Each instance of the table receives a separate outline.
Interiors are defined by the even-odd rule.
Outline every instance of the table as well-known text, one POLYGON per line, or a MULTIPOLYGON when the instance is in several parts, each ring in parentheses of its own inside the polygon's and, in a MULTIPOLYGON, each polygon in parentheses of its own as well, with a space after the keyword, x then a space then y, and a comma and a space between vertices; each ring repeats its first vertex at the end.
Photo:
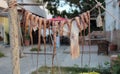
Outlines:
POLYGON ((96 38, 92 39, 94 38, 91 39, 87 38, 86 36, 85 41, 89 42, 89 40, 91 40, 91 45, 95 45, 93 44, 98 45, 98 56, 100 53, 104 53, 108 55, 108 49, 109 43, 106 38, 96 38))

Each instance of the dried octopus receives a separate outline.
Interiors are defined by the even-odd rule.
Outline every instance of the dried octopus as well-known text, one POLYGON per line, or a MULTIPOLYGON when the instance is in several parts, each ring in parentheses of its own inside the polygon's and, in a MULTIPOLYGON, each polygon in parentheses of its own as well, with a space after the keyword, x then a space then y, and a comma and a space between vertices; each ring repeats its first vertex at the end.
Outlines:
POLYGON ((38 23, 38 53, 40 51, 41 43, 41 34, 42 22, 42 18, 39 18, 38 23))
POLYGON ((46 65, 46 33, 47 23, 46 19, 43 19, 43 28, 44 32, 43 30, 44 34, 43 37, 44 45, 44 49, 45 61, 45 67, 46 65))
POLYGON ((30 18, 32 14, 33 13, 31 13, 28 11, 25 12, 26 17, 25 28, 25 34, 29 33, 28 32, 28 29, 30 18))
POLYGON ((71 29, 70 33, 71 31, 70 36, 70 47, 72 59, 78 58, 80 53, 79 42, 79 37, 78 39, 79 35, 79 30, 77 26, 77 22, 76 21, 72 21, 71 24, 71 29))
MULTIPOLYGON (((33 46, 33 37, 32 32, 34 28, 35 22, 35 17, 37 16, 33 15, 32 15, 30 19, 31 19, 30 24, 30 35, 31 43, 33 46)), ((34 47, 32 47, 32 48, 33 48, 34 47)))
POLYGON ((54 58, 56 54, 56 28, 57 24, 56 26, 55 21, 52 21, 52 25, 53 37, 54 41, 53 39, 53 51, 52 62, 52 66, 53 68, 54 58))

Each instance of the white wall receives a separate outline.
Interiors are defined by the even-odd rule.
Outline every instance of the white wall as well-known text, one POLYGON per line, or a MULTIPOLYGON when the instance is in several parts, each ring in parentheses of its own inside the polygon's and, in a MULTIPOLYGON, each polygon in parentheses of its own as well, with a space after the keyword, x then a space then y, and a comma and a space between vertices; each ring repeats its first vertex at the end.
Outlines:
MULTIPOLYGON (((120 21, 120 5, 118 9, 119 9, 119 13, 118 11, 119 17, 118 15, 120 21)), ((120 22, 118 22, 118 26, 120 30, 120 22)))
MULTIPOLYGON (((110 31, 114 29, 115 28, 116 29, 120 29, 119 22, 115 19, 112 17, 106 12, 105 15, 105 27, 106 31, 110 31)), ((114 0, 110 3, 108 3, 112 0, 105 0, 107 1, 105 2, 110 4, 106 4, 106 9, 111 13, 118 19, 119 19, 119 5, 117 1, 118 0, 114 0)))

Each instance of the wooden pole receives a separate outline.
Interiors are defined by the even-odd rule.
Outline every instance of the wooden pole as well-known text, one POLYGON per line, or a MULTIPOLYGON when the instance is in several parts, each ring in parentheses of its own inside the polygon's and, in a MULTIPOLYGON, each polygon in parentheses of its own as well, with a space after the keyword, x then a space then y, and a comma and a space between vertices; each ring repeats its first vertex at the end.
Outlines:
POLYGON ((12 51, 12 58, 13 70, 13 74, 20 74, 20 69, 19 56, 19 52, 20 48, 19 43, 19 34, 18 36, 19 32, 18 29, 19 31, 18 26, 19 24, 17 18, 18 20, 18 16, 17 7, 14 5, 12 4, 16 2, 16 0, 7 0, 8 6, 10 7, 9 10, 9 22, 10 30, 9 28, 10 32, 10 44, 12 51))

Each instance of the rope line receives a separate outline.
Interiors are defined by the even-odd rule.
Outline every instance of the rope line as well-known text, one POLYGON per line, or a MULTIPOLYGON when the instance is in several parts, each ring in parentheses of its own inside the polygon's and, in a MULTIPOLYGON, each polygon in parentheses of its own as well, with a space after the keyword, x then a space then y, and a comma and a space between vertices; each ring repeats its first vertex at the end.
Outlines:
MULTIPOLYGON (((98 3, 93 7, 93 8, 89 10, 90 12, 94 10, 96 8, 100 6, 102 8, 110 15, 116 20, 120 22, 120 20, 118 19, 112 14, 107 10, 105 9, 107 8, 103 8, 105 7, 101 4, 105 3, 105 1, 102 3, 101 3, 96 0, 94 1, 98 3)), ((7 8, 3 9, 0 13, 1 14, 2 14, 10 8, 17 6, 23 9, 25 8, 20 5, 15 1, 11 1, 10 4, 11 5, 7 8)), ((108 2, 105 4, 109 4, 114 1, 112 0, 108 2)), ((8 0, 3 0, 6 1, 8 0)))

